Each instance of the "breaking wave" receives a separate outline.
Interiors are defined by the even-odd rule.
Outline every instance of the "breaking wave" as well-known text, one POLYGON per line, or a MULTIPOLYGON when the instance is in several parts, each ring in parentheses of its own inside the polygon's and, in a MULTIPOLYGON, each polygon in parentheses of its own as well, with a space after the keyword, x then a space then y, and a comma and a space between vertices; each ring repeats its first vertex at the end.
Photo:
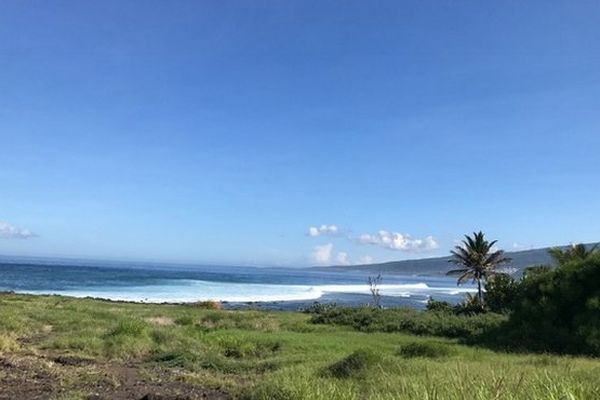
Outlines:
MULTIPOLYGON (((180 303, 213 300, 227 302, 269 302, 317 300, 329 293, 352 294, 370 294, 369 286, 364 284, 294 285, 220 282, 196 280, 168 280, 160 284, 137 286, 90 287, 84 289, 40 290, 25 290, 20 292, 34 294, 57 294, 78 297, 91 297, 122 301, 159 303, 166 302, 180 303)), ((476 291, 472 288, 440 287, 433 287, 424 282, 403 284, 383 284, 379 286, 381 295, 394 297, 429 296, 437 294, 454 295, 476 291)))

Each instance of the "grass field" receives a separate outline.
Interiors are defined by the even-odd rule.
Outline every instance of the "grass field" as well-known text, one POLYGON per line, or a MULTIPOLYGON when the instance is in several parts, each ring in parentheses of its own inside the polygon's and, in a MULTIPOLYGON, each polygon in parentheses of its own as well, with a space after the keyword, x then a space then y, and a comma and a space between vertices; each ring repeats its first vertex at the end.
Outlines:
POLYGON ((395 333, 367 333, 355 331, 350 327, 311 324, 309 315, 288 312, 238 311, 209 310, 191 306, 134 304, 50 296, 34 296, 2 294, 0 298, 0 399, 7 399, 185 399, 208 398, 287 399, 600 399, 600 360, 549 355, 503 354, 484 349, 463 346, 452 340, 395 333))

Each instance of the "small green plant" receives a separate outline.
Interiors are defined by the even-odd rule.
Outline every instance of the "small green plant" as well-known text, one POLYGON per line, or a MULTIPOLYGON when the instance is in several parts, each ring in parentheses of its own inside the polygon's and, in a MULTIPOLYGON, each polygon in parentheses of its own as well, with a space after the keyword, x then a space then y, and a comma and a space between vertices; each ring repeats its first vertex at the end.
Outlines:
POLYGON ((444 301, 439 301, 432 299, 434 298, 429 298, 429 299, 426 306, 426 310, 428 311, 446 313, 454 313, 454 306, 448 302, 444 301))
POLYGON ((413 358, 417 357, 430 358, 437 358, 450 356, 456 353, 455 352, 454 349, 446 345, 438 343, 422 342, 415 342, 404 345, 398 351, 398 355, 399 355, 405 358, 413 358))
POLYGON ((369 350, 363 349, 359 349, 341 360, 331 365, 324 370, 324 375, 340 379, 353 378, 361 378, 365 376, 369 368, 378 362, 379 358, 376 354, 369 350))
POLYGON ((191 316, 187 315, 175 319, 175 324, 184 326, 193 325, 194 321, 194 320, 191 316))
POLYGON ((338 307, 336 303, 321 303, 317 301, 316 301, 312 304, 302 309, 301 311, 308 314, 320 314, 329 311, 338 307))
POLYGON ((223 309, 223 305, 221 302, 212 300, 206 300, 208 301, 203 301, 192 303, 189 305, 192 307, 201 309, 216 310, 221 310, 223 309))
POLYGON ((127 318, 129 319, 120 320, 115 328, 110 332, 109 336, 129 336, 134 337, 141 336, 149 326, 142 320, 133 318, 127 318))
POLYGON ((479 299, 476 295, 472 295, 471 293, 466 293, 463 299, 463 301, 456 305, 454 309, 456 315, 474 315, 486 312, 485 311, 485 307, 484 309, 479 299))

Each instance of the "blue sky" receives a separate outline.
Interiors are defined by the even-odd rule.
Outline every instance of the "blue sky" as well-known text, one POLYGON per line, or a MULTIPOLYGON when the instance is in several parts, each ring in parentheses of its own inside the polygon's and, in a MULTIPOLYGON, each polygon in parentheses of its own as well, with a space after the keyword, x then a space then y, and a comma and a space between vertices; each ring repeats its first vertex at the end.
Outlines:
POLYGON ((301 265, 379 261, 444 255, 464 233, 482 229, 508 250, 600 239, 600 2, 522 2, 378 1, 374 2, 70 1, 4 1, 0 9, 0 254, 272 265, 301 265))

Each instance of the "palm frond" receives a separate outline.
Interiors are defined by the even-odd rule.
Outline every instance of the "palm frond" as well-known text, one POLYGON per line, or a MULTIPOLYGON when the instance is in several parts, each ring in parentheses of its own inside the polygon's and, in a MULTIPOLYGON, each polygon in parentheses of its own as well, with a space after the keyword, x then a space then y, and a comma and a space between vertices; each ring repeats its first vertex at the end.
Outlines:
POLYGON ((451 270, 446 273, 446 275, 452 275, 461 274, 469 271, 468 269, 464 268, 462 269, 457 269, 451 270))
MULTIPOLYGON (((482 280, 484 282, 491 277, 501 273, 496 272, 496 267, 511 261, 502 250, 492 251, 492 248, 497 244, 497 240, 487 241, 483 232, 475 232, 471 235, 466 235, 461 246, 456 246, 451 252, 451 258, 449 262, 461 267, 447 272, 447 275, 460 275, 456 283, 459 285, 470 279, 474 282, 478 282, 480 289, 482 280)), ((482 297, 480 292, 479 297, 482 297)))
POLYGON ((471 279, 475 280, 475 278, 471 272, 469 271, 468 271, 463 274, 463 275, 459 277, 457 281, 457 285, 463 284, 462 283, 466 280, 471 279))

